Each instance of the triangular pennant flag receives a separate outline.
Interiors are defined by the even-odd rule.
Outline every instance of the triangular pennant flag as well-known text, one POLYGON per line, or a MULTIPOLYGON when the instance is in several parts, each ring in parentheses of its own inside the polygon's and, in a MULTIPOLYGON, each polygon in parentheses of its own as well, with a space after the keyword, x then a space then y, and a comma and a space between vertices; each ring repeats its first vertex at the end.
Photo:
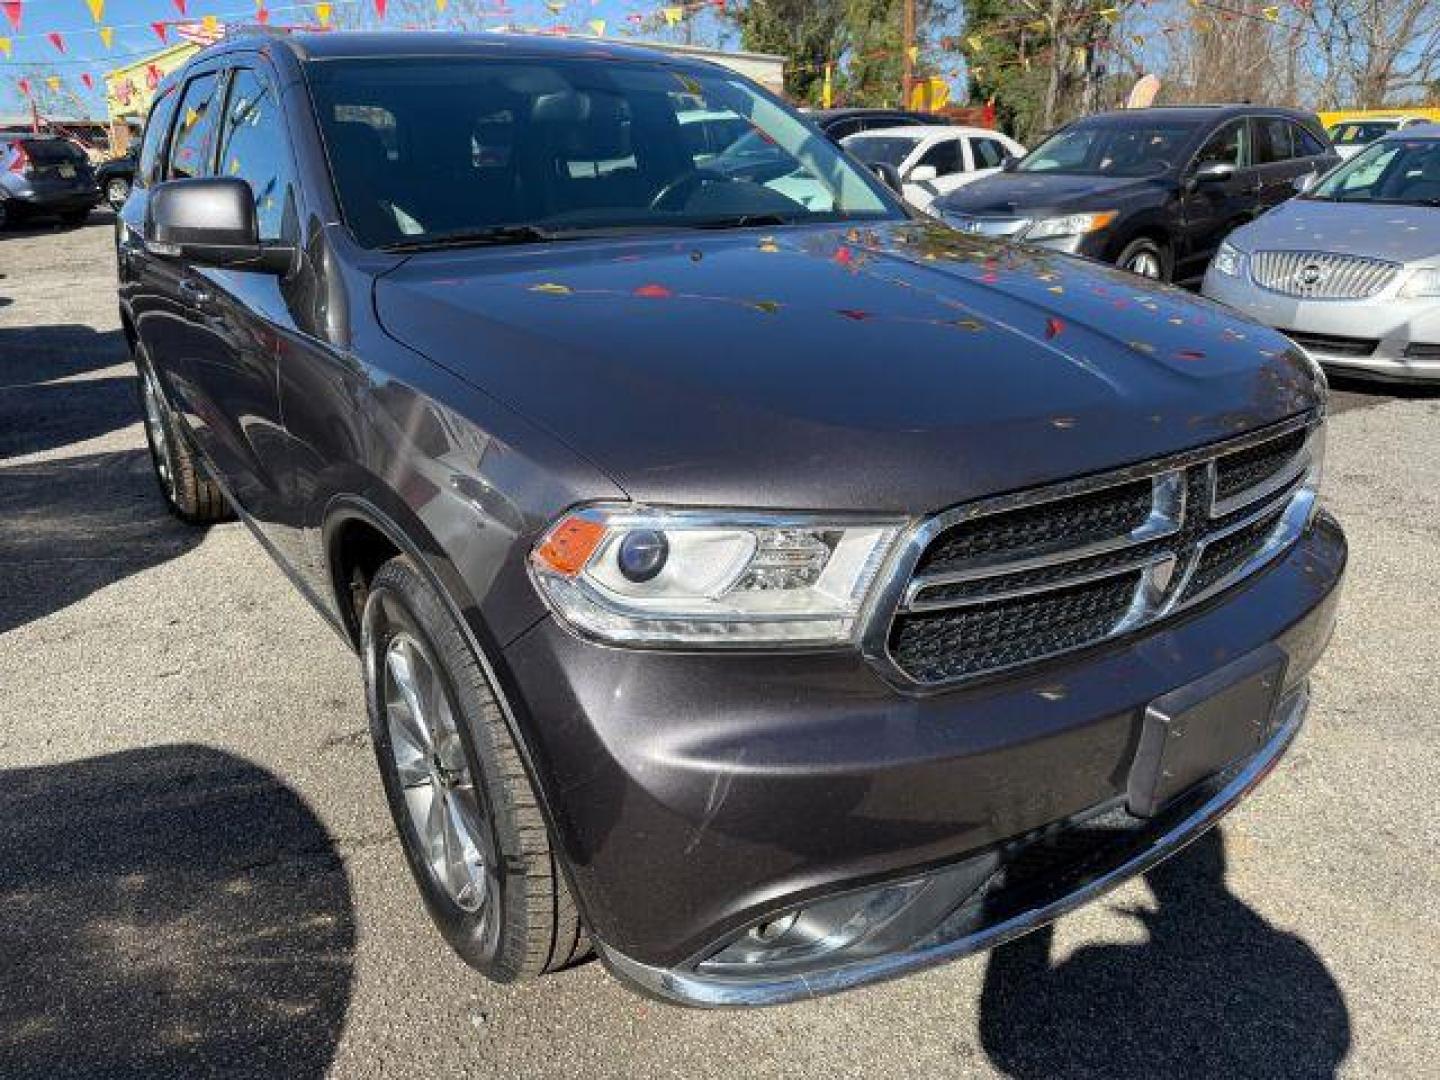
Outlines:
POLYGON ((1278 22, 1280 11, 1279 6, 1267 6, 1262 9, 1262 14, 1267 21, 1278 22))
POLYGON ((268 25, 270 18, 270 13, 267 8, 261 7, 256 11, 256 21, 261 25, 268 25))
POLYGON ((448 0, 435 0, 435 4, 437 12, 444 13, 448 4, 448 0))
POLYGON ((671 26, 677 25, 684 18, 684 8, 677 6, 668 6, 663 9, 662 14, 667 24, 671 26))
POLYGON ((47 86, 52 92, 57 91, 61 88, 61 80, 59 76, 51 76, 47 77, 46 82, 47 86))
POLYGON ((208 14, 202 17, 202 26, 206 33, 210 35, 218 34, 219 30, 219 21, 217 16, 213 14, 208 14))
POLYGON ((151 27, 153 31, 162 43, 168 42, 168 26, 163 22, 152 22, 151 27))
POLYGON ((916 46, 910 46, 907 50, 908 57, 912 64, 918 62, 920 49, 916 46))
POLYGON ((92 20, 98 24, 103 17, 106 0, 86 0, 87 4, 92 15, 92 20))
POLYGON ((983 40, 981 34, 973 34, 964 39, 972 51, 980 51, 983 47, 983 40))
POLYGON ((3 0, 0 4, 0 8, 4 13, 14 30, 18 32, 21 28, 22 14, 22 5, 21 0, 3 0))
POLYGON ((97 32, 107 51, 113 47, 114 31, 112 27, 101 27, 97 32))
POLYGON ((329 3, 319 3, 314 6, 315 15, 317 19, 322 26, 329 26, 332 13, 332 5, 329 3))
POLYGON ((601 18, 591 20, 588 24, 589 27, 596 36, 603 36, 606 28, 606 20, 601 18))
POLYGON ((93 90, 95 86, 93 76, 88 72, 83 72, 80 77, 82 83, 87 90, 93 90))
POLYGON ((375 10, 379 19, 383 20, 386 16, 387 0, 374 0, 374 4, 375 10))
POLYGON ((65 42, 62 34, 57 31, 48 32, 46 37, 57 51, 63 54, 66 50, 65 42))
POLYGON ((545 7, 553 14, 558 14, 565 9, 565 0, 547 0, 545 7))
POLYGON ((175 7, 182 16, 187 14, 187 0, 172 0, 175 7))
POLYGON ((31 97, 31 84, 28 78, 21 77, 17 81, 17 85, 23 95, 27 97, 31 97))
POLYGON ((1113 24, 1117 22, 1120 16, 1118 8, 1112 7, 1098 10, 1097 14, 1107 22, 1113 24))
POLYGON ((13 47, 12 40, 8 37, 0 37, 0 53, 2 53, 7 57, 12 56, 13 47))

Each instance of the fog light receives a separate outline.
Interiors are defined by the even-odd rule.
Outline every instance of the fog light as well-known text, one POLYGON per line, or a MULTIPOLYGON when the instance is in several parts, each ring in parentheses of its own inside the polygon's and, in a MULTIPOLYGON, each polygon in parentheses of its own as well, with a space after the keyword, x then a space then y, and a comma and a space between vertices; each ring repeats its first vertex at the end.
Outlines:
POLYGON ((641 529, 627 533, 619 544, 616 557, 619 568, 624 577, 635 583, 642 583, 654 579, 664 567, 669 555, 669 545, 664 533, 657 530, 641 529))

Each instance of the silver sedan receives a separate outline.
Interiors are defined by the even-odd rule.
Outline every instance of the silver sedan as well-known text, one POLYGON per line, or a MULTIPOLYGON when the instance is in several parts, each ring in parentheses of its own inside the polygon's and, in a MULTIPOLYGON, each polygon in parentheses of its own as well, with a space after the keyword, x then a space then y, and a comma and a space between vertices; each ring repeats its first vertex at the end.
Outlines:
POLYGON ((1395 133, 1374 143, 1321 179, 1314 187, 1233 233, 1221 246, 1205 275, 1203 293, 1289 335, 1330 370, 1383 378, 1440 381, 1440 126, 1395 133))

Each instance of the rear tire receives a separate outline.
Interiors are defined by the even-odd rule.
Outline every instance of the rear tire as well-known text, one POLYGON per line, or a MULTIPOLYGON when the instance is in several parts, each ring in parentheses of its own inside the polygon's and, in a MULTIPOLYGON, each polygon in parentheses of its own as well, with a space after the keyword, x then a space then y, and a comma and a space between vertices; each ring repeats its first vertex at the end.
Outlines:
POLYGON ((225 520, 232 515, 221 489, 210 477, 194 452, 179 435, 176 421, 150 364, 137 358, 140 405, 154 472, 163 497, 170 511, 187 524, 205 525, 225 520))
POLYGON ((1170 282, 1173 270, 1173 266, 1168 247, 1147 237, 1138 237, 1125 246, 1116 260, 1116 266, 1139 276, 1158 281, 1170 282))
POLYGON ((363 615, 361 645, 371 732, 384 789, 408 865, 432 920, 459 957, 490 979, 505 983, 568 967, 588 955, 589 942, 553 852, 546 823, 491 684, 454 615, 411 560, 399 556, 382 566, 371 581, 363 615))

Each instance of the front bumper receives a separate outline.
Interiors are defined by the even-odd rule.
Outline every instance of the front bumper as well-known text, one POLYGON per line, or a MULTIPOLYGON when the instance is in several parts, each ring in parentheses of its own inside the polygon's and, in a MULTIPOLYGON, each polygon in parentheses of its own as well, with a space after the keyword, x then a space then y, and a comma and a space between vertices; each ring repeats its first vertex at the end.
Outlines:
POLYGON ((1290 297, 1261 288, 1245 275, 1233 276, 1218 273, 1212 266, 1205 275, 1202 293, 1282 332, 1316 336, 1305 338, 1305 350, 1329 371, 1397 381, 1417 382, 1440 381, 1440 302, 1432 299, 1405 299, 1392 295, 1399 286, 1392 286, 1379 296, 1365 300, 1307 300, 1290 297), (1367 356, 1325 348, 1324 337, 1376 343, 1367 356))
POLYGON ((760 1004, 826 993, 890 977, 995 944, 1059 915, 1161 859, 1201 833, 1263 777, 1291 740, 1304 712, 1306 676, 1329 640, 1347 550, 1339 527, 1323 513, 1295 545, 1263 571, 1214 600, 1135 635, 1015 675, 920 699, 894 690, 853 653, 728 654, 619 650, 580 641, 547 619, 507 648, 504 665, 566 867, 600 954, 619 976, 662 998, 697 1005, 760 1004), (1137 829, 1077 878, 1070 867, 1042 875, 1020 902, 1007 896, 865 961, 787 977, 718 978, 698 969, 720 944, 759 920, 817 901, 945 870, 1040 837, 1081 835, 1100 816, 1122 807, 1147 704, 1262 648, 1277 648, 1286 659, 1280 727, 1250 759, 1137 829))

